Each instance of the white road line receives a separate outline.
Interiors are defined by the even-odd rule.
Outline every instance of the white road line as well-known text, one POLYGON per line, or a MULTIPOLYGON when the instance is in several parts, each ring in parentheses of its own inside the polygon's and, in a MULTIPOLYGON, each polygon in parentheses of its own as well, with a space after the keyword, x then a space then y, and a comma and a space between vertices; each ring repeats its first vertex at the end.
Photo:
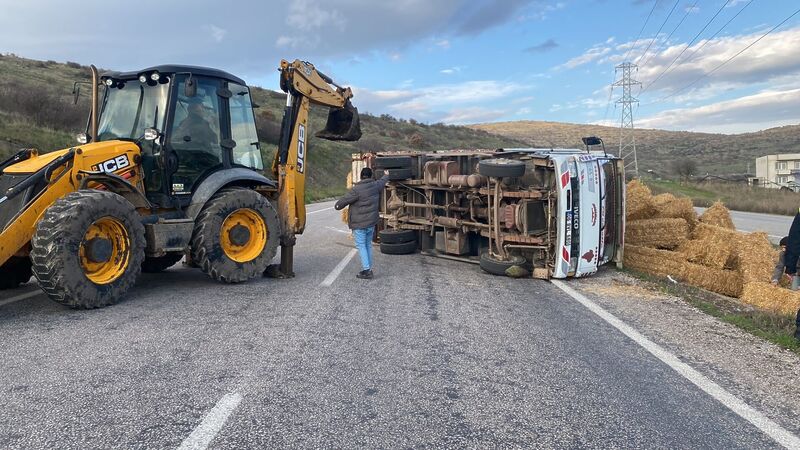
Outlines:
POLYGON ((346 230, 344 230, 337 228, 329 226, 326 226, 325 228, 339 233, 348 234, 348 235, 352 233, 351 232, 346 230))
POLYGON ((309 212, 306 213, 307 215, 330 210, 334 209, 334 207, 330 207, 326 208, 309 212))
POLYGON ((242 396, 237 393, 229 393, 222 397, 203 420, 181 444, 178 450, 202 450, 206 449, 224 425, 228 418, 242 400, 242 396))
POLYGON ((0 306, 1 306, 25 299, 30 298, 43 293, 40 289, 36 289, 36 290, 15 296, 5 300, 0 300, 0 306))
POLYGON ((322 282, 319 286, 329 287, 338 277, 344 269, 356 254, 358 250, 352 249, 339 263, 328 275, 322 282))
POLYGON ((598 305, 568 286, 562 281, 552 280, 553 284, 635 342, 712 397, 735 413, 755 426, 768 436, 786 448, 800 448, 800 438, 776 423, 685 363, 681 362, 676 356, 650 340, 598 305))

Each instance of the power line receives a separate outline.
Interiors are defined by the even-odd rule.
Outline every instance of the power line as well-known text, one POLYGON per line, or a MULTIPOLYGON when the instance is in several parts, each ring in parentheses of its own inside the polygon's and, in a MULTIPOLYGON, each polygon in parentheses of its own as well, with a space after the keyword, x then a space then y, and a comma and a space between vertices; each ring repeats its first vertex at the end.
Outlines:
MULTIPOLYGON (((638 40, 640 39, 642 34, 650 19, 660 0, 655 0, 655 1, 641 29, 634 42, 633 46, 631 46, 623 59, 623 62, 627 60, 631 52, 636 46, 638 44, 638 40)), ((610 98, 609 101, 610 103, 610 98)))
POLYGON ((751 0, 746 4, 730 19, 719 29, 709 38, 704 41, 702 45, 695 50, 683 61, 680 63, 682 64, 686 63, 692 60, 692 57, 703 48, 717 36, 735 19, 755 0, 751 0))
POLYGON ((654 80, 647 84, 643 90, 641 91, 640 95, 647 91, 649 88, 651 86, 664 76, 666 73, 675 63, 691 46, 716 18, 730 2, 732 0, 727 0, 717 11, 705 25, 692 39, 680 53, 654 80))
POLYGON ((661 98, 650 104, 660 102, 675 96, 689 88, 704 78, 708 77, 753 46, 775 30, 783 25, 795 16, 800 13, 800 9, 798 9, 788 17, 765 33, 731 57, 717 66, 712 70, 701 76, 677 91, 676 91, 669 95, 661 98))
POLYGON ((670 11, 666 18, 648 45, 644 52, 637 61, 637 64, 647 53, 652 45, 671 16, 680 1, 681 0, 677 0, 670 11))
MULTIPOLYGON (((670 39, 677 30, 682 24, 691 12, 696 6, 699 0, 695 0, 694 4, 690 7, 686 9, 686 11, 684 15, 679 22, 675 27, 670 33, 664 41, 668 43, 670 39)), ((639 66, 645 66, 656 54, 655 50, 648 59, 643 63, 639 66)))

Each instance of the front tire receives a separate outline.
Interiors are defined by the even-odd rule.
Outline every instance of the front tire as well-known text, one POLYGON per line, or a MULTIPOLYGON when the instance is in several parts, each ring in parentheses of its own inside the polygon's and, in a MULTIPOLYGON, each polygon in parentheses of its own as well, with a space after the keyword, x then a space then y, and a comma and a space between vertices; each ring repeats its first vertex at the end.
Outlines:
POLYGON ((207 274, 217 281, 228 283, 237 283, 261 276, 277 252, 280 234, 280 226, 277 214, 267 199, 255 191, 244 188, 228 188, 220 191, 208 201, 196 220, 191 249, 192 260, 207 274))
POLYGON ((135 283, 141 269, 146 241, 143 225, 133 205, 121 196, 110 192, 94 190, 81 190, 67 195, 55 201, 46 211, 38 223, 31 242, 32 246, 31 255, 33 275, 37 278, 41 287, 52 300, 73 308, 88 309, 103 307, 119 301, 135 283))

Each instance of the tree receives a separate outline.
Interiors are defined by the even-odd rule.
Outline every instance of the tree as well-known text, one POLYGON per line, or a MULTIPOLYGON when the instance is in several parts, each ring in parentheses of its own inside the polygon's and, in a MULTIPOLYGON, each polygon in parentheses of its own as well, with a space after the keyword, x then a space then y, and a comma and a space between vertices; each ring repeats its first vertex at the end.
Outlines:
POLYGON ((681 180, 685 181, 697 174, 697 163, 693 159, 683 158, 673 160, 672 165, 672 170, 674 174, 678 176, 681 180))
POLYGON ((413 148, 417 149, 421 149, 425 144, 425 142, 423 136, 419 133, 415 133, 409 137, 409 143, 413 148))

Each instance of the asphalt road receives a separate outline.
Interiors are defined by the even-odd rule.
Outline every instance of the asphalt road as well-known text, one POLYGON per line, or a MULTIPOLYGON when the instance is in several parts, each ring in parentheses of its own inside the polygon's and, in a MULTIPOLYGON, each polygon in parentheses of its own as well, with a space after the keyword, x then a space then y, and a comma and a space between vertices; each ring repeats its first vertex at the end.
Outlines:
MULTIPOLYGON (((780 239, 788 234, 793 218, 794 217, 788 216, 737 211, 731 211, 731 217, 737 229, 748 232, 757 231, 762 231, 767 232, 772 241, 777 244, 780 239)), ((706 208, 694 208, 701 214, 706 208)))
MULTIPOLYGON (((748 420, 719 400, 719 392, 692 379, 685 369, 631 337, 550 282, 492 277, 467 264, 417 255, 389 256, 378 254, 375 280, 355 280, 358 257, 351 259, 337 278, 330 274, 352 250, 352 242, 328 203, 310 206, 309 229, 299 240, 295 255, 297 277, 290 280, 263 279, 240 285, 221 286, 197 271, 176 266, 163 274, 144 276, 123 303, 97 311, 71 311, 36 294, 24 300, 8 301, 33 290, 33 285, 0 294, 0 448, 199 448, 396 448, 400 447, 671 448, 776 448, 774 419, 796 444, 796 422, 784 412, 762 411, 768 421, 748 420)), ((726 381, 701 365, 695 369, 726 388, 726 381)))

